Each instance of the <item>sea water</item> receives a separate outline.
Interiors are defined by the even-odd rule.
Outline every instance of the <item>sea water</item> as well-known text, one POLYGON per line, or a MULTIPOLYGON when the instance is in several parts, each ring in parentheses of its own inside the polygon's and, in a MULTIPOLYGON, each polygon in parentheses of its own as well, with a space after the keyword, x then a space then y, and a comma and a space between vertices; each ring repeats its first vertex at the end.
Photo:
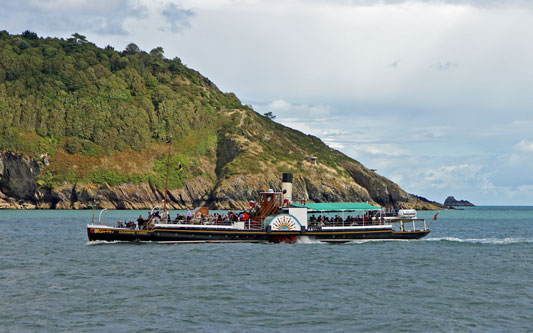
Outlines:
MULTIPOLYGON (((91 222, 93 211, 0 211, 0 332, 46 331, 92 331, 134 332, 147 331, 410 331, 427 332, 450 331, 533 331, 533 207, 477 207, 463 210, 443 210, 431 227, 432 231, 425 239, 413 241, 368 241, 336 245, 317 243, 309 240, 296 244, 206 244, 166 245, 150 243, 88 243, 85 225, 91 222)), ((108 221, 134 219, 146 211, 111 211, 106 213, 108 221)), ((436 212, 419 212, 419 216, 431 220, 436 212)))

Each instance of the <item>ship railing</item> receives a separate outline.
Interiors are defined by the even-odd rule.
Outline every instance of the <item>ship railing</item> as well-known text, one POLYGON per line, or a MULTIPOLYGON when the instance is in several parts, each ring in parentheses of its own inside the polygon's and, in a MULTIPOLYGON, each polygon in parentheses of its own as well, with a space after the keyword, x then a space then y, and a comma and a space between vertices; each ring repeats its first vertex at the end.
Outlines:
POLYGON ((338 227, 359 226, 365 226, 384 225, 388 224, 386 220, 380 220, 376 219, 372 220, 368 219, 349 219, 345 220, 321 221, 315 220, 317 221, 310 221, 309 224, 320 225, 330 227, 338 227))
POLYGON ((407 231, 423 231, 427 230, 426 219, 395 218, 390 218, 382 219, 377 217, 372 219, 349 219, 340 221, 336 220, 332 221, 310 221, 309 223, 310 229, 314 229, 322 227, 341 227, 364 226, 377 226, 390 225, 393 223, 399 223, 399 227, 398 230, 406 232, 407 231))
POLYGON ((399 226, 399 231, 404 232, 427 231, 428 229, 427 224, 425 219, 411 218, 406 218, 394 217, 386 219, 386 223, 394 223, 398 228, 399 226))

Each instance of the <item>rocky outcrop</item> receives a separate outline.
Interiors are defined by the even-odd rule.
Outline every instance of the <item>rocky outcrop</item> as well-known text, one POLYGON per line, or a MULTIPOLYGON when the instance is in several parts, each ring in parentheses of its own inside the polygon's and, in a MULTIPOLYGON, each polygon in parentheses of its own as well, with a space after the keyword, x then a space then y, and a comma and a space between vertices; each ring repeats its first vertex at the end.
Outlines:
POLYGON ((444 202, 444 205, 448 207, 456 207, 454 206, 461 207, 471 207, 475 206, 475 205, 465 200, 456 200, 454 196, 448 196, 444 202))
MULTIPOLYGON (((327 173, 314 173, 310 171, 306 177, 302 175, 294 178, 293 183, 293 200, 298 201, 302 199, 312 202, 368 202, 372 204, 410 209, 434 210, 444 208, 439 204, 428 200, 424 198, 406 193, 399 186, 361 166, 347 164, 347 168, 352 178, 343 177, 339 175, 333 176, 327 173)), ((275 174, 269 175, 264 174, 260 175, 237 175, 221 181, 211 195, 209 202, 212 207, 219 209, 242 209, 248 207, 248 200, 258 198, 261 191, 281 188, 281 177, 275 174)))
MULTIPOLYGON (((86 184, 65 184, 51 188, 39 185, 38 178, 48 161, 46 156, 31 158, 10 152, 0 153, 0 175, 1 179, 0 208, 57 209, 85 209, 94 204, 101 208, 116 209, 149 209, 155 206, 163 206, 164 191, 149 183, 141 184, 125 184, 117 186, 86 184)), ((346 162, 343 166, 349 176, 327 167, 312 167, 306 172, 295 177, 293 181, 293 198, 296 202, 302 199, 313 202, 367 202, 384 206, 394 206, 402 208, 429 209, 441 209, 441 205, 407 193, 396 184, 355 162, 346 162)), ((172 209, 183 209, 201 206, 208 206, 213 209, 242 209, 248 207, 249 200, 258 198, 261 192, 270 189, 279 190, 281 186, 281 176, 274 172, 269 174, 239 175, 223 175, 214 181, 199 177, 187 181, 182 188, 171 190, 167 193, 167 206, 172 209)), ((221 152, 219 157, 229 163, 239 155, 240 149, 236 143, 229 140, 222 145, 231 151, 224 156, 221 152)))
POLYGON ((218 142, 218 145, 216 155, 217 160, 216 165, 216 171, 217 175, 220 175, 222 168, 229 163, 231 163, 242 151, 240 145, 233 139, 229 137, 225 136, 218 142))
POLYGON ((354 181, 359 184, 364 188, 368 190, 369 195, 375 202, 384 207, 393 206, 405 209, 411 209, 432 210, 441 209, 444 207, 436 202, 432 202, 422 197, 410 194, 403 190, 396 184, 384 177, 356 162, 346 162, 342 164, 354 181))
POLYGON ((44 162, 33 158, 29 158, 23 155, 14 153, 9 151, 2 153, 0 160, 0 167, 1 189, 4 194, 8 196, 18 198, 24 200, 31 201, 36 199, 37 183, 37 179, 41 171, 41 166, 44 162))
MULTIPOLYGON (((258 176, 254 175, 239 175, 222 182, 213 192, 210 199, 211 206, 220 209, 230 208, 231 209, 240 209, 248 207, 249 200, 258 198, 261 192, 271 189, 278 190, 281 188, 281 177, 278 175, 271 176, 263 175, 258 176)), ((293 200, 297 201, 303 198, 308 201, 320 202, 373 201, 366 190, 354 183, 348 184, 339 180, 326 177, 313 179, 301 176, 293 180, 293 200)))
MULTIPOLYGON (((46 155, 39 158, 31 158, 11 152, 2 152, 0 156, 0 209, 84 209, 94 204, 102 208, 117 209, 149 209, 157 205, 163 205, 164 191, 150 184, 126 184, 112 187, 107 185, 81 184, 66 184, 52 188, 38 185, 38 179, 43 167, 48 163, 46 155)), ((199 177, 187 182, 183 188, 169 191, 167 200, 169 208, 176 209, 189 208, 207 204, 213 184, 199 177)))

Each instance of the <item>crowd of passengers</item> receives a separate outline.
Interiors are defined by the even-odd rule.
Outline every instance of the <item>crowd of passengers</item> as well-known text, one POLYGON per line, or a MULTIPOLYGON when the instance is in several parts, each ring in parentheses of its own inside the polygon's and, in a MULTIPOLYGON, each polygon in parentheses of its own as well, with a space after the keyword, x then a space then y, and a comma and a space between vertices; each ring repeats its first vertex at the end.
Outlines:
POLYGON ((236 212, 232 211, 228 211, 227 214, 222 214, 216 213, 203 216, 199 213, 195 214, 191 214, 188 210, 186 215, 181 215, 178 213, 177 217, 168 223, 189 223, 196 224, 194 223, 215 224, 231 224, 232 222, 243 221, 248 221, 250 218, 246 211, 236 212))
POLYGON ((333 216, 335 217, 330 217, 323 215, 315 216, 314 214, 310 216, 309 221, 312 224, 320 224, 325 226, 332 225, 346 224, 351 225, 363 225, 370 222, 383 224, 385 220, 383 216, 378 213, 370 212, 363 215, 352 216, 350 215, 345 218, 338 215, 333 216))
MULTIPOLYGON (((190 224, 200 223, 209 224, 220 224, 218 225, 230 224, 237 221, 248 221, 250 218, 247 212, 245 211, 238 212, 228 211, 228 213, 223 215, 218 213, 203 216, 199 213, 193 214, 189 209, 184 216, 178 213, 175 219, 169 219, 166 223, 175 224, 181 223, 190 224)), ((148 216, 145 220, 141 214, 137 219, 136 223, 131 220, 125 223, 118 221, 116 228, 138 229, 142 231, 145 227, 147 222, 152 219, 161 221, 162 217, 158 211, 153 212, 155 213, 148 212, 148 216)))
MULTIPOLYGON (((351 216, 344 218, 338 215, 331 217, 323 215, 311 215, 309 219, 310 223, 325 225, 335 225, 344 224, 355 225, 364 224, 372 221, 383 224, 384 222, 384 216, 396 216, 398 212, 398 208, 392 207, 388 207, 379 212, 369 212, 363 215, 351 216)), ((178 213, 175 219, 171 220, 169 219, 168 223, 173 224, 183 223, 188 224, 197 224, 197 223, 222 225, 240 221, 248 221, 250 218, 247 211, 235 212, 230 210, 225 215, 217 213, 203 216, 199 213, 192 213, 189 209, 184 216, 178 213)), ((119 220, 116 227, 120 228, 137 229, 144 229, 147 222, 152 218, 161 220, 160 212, 156 211, 154 213, 148 212, 148 216, 146 220, 140 214, 136 223, 131 220, 125 223, 119 220)))

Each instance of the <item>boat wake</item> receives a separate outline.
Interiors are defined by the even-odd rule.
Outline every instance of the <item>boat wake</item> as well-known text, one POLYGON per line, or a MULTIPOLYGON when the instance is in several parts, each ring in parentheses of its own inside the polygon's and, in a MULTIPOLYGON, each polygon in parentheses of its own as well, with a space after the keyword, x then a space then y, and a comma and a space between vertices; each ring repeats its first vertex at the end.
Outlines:
POLYGON ((502 245, 506 244, 529 243, 533 243, 533 239, 523 238, 470 238, 464 239, 453 237, 442 237, 438 238, 427 238, 422 241, 435 241, 456 242, 461 243, 484 244, 489 244, 502 245))
POLYGON ((408 242, 411 240, 393 239, 370 239, 350 240, 328 241, 319 240, 317 239, 313 239, 305 236, 303 237, 299 237, 297 242, 294 244, 321 244, 325 245, 336 244, 338 245, 343 244, 362 244, 380 242, 408 242))
POLYGON ((296 243, 294 244, 324 244, 318 240, 309 238, 310 237, 304 236, 303 237, 299 237, 296 243))
POLYGON ((363 240, 352 240, 348 243, 351 244, 363 244, 367 243, 384 242, 411 242, 414 240, 402 239, 367 239, 363 240))
POLYGON ((127 244, 131 244, 131 242, 127 241, 109 241, 98 240, 94 241, 90 241, 86 244, 92 246, 101 245, 118 244, 123 244, 121 243, 127 244))

